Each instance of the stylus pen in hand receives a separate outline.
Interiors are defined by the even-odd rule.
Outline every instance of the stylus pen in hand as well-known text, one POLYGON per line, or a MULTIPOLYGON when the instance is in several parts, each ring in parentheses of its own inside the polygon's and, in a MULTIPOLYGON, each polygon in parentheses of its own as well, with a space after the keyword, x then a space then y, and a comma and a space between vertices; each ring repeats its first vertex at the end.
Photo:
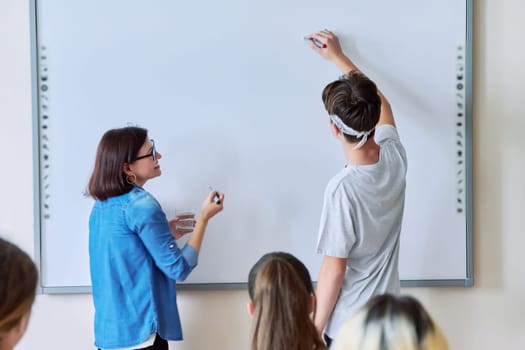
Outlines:
MULTIPOLYGON (((215 193, 214 198, 214 200, 215 204, 219 205, 221 202, 220 197, 218 193, 215 193)), ((210 191, 214 191, 212 187, 212 186, 209 185, 208 187, 210 191)))

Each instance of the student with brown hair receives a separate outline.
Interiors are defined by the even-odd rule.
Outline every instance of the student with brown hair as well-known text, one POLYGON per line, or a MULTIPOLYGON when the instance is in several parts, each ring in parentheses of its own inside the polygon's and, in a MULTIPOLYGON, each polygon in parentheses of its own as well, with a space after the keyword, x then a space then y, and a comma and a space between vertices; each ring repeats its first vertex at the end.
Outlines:
POLYGON ((253 317, 251 345, 251 350, 323 350, 325 347, 316 330, 311 315, 315 313, 315 294, 310 275, 303 263, 291 254, 282 252, 265 253, 249 271, 248 288, 250 299, 248 303, 248 311, 253 317))
POLYGON ((317 251, 323 258, 317 281, 318 306, 315 322, 317 328, 329 345, 343 322, 372 297, 379 294, 388 293, 397 294, 400 290, 398 266, 400 236, 405 197, 407 162, 406 153, 398 134, 390 104, 377 88, 375 83, 362 73, 350 59, 343 53, 337 36, 326 29, 309 36, 321 43, 320 47, 309 41, 312 49, 337 66, 345 75, 324 87, 322 98, 327 114, 327 122, 332 133, 341 144, 346 164, 328 183, 325 190, 323 207, 321 215, 317 251))
POLYGON ((362 349, 373 350, 448 350, 447 342, 443 334, 422 305, 415 298, 408 296, 396 296, 385 294, 373 298, 350 318, 343 325, 338 333, 331 350, 358 350, 362 349))
POLYGON ((175 281, 185 279, 196 265, 198 256, 208 222, 215 215, 223 209, 224 195, 214 191, 205 199, 193 230, 177 227, 177 219, 169 221, 156 199, 143 188, 146 182, 161 175, 159 161, 161 154, 156 150, 154 142, 148 138, 147 130, 137 127, 127 127, 106 131, 98 146, 94 169, 90 179, 88 192, 96 200, 91 213, 89 223, 89 250, 93 297, 95 309, 95 346, 104 349, 168 349, 168 340, 182 340, 182 332, 177 305, 175 281), (193 231, 187 243, 180 249, 176 242, 176 238, 193 231), (218 196, 220 201, 213 200, 218 196))
POLYGON ((0 239, 0 350, 9 350, 13 349, 25 332, 29 319, 32 305, 35 298, 38 276, 37 268, 29 256, 15 245, 1 238, 0 239))

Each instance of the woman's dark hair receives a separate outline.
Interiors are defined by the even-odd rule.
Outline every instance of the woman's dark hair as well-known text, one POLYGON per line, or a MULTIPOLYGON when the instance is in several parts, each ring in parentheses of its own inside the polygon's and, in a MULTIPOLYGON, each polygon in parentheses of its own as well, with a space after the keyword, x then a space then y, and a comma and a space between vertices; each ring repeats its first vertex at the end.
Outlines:
POLYGON ((1 238, 0 239, 0 333, 9 331, 20 324, 21 320, 30 312, 35 296, 38 279, 38 274, 36 266, 28 255, 15 245, 1 238))
MULTIPOLYGON (((357 131, 368 131, 373 129, 379 121, 381 106, 381 101, 375 83, 360 72, 352 71, 326 86, 323 91, 322 96, 322 100, 329 115, 336 115, 348 126, 357 131)), ((345 139, 350 143, 358 142, 360 139, 350 135, 344 134, 345 139)), ((373 136, 374 132, 369 135, 369 138, 373 136)))
POLYGON ((250 270, 248 281, 248 291, 254 307, 254 318, 252 328, 252 350, 286 350, 325 349, 324 343, 322 342, 311 318, 311 296, 314 296, 314 290, 309 272, 302 262, 290 254, 282 252, 275 252, 264 255, 250 270))
POLYGON ((133 188, 133 184, 126 180, 126 175, 123 169, 124 164, 134 162, 140 149, 146 140, 147 136, 147 130, 139 127, 126 127, 108 130, 102 137, 98 146, 94 168, 88 184, 88 195, 98 200, 103 201, 109 198, 127 193, 133 188))

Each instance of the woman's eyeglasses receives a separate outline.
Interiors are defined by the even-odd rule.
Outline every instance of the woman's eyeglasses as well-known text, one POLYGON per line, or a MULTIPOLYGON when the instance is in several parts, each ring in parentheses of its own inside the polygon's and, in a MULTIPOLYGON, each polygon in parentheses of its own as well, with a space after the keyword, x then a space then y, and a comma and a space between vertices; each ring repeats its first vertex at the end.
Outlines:
POLYGON ((150 157, 154 160, 152 161, 156 161, 156 154, 157 152, 155 147, 155 143, 153 139, 151 139, 152 147, 150 152, 149 153, 135 158, 135 161, 145 158, 150 157))

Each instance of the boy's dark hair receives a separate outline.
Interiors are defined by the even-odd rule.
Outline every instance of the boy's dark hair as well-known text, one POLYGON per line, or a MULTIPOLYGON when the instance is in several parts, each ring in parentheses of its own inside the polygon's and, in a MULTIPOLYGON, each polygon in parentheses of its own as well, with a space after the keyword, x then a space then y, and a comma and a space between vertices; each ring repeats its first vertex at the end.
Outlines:
POLYGON ((29 256, 17 246, 1 238, 0 239, 0 333, 7 332, 19 325, 22 319, 30 312, 35 296, 38 278, 38 274, 36 266, 29 256))
POLYGON ((94 168, 88 184, 88 194, 95 199, 103 201, 109 198, 127 193, 133 188, 133 184, 126 180, 126 175, 123 170, 124 163, 134 163, 140 149, 146 140, 147 136, 147 130, 139 127, 126 127, 108 130, 102 137, 98 146, 94 168))
MULTIPOLYGON (((325 87, 322 94, 322 100, 329 115, 337 115, 346 125, 359 132, 372 130, 379 121, 381 106, 381 101, 375 83, 361 73, 355 71, 351 71, 325 87)), ((361 140, 354 136, 344 134, 345 139, 349 142, 354 143, 361 140)), ((369 138, 373 137, 375 130, 369 136, 369 138)))

